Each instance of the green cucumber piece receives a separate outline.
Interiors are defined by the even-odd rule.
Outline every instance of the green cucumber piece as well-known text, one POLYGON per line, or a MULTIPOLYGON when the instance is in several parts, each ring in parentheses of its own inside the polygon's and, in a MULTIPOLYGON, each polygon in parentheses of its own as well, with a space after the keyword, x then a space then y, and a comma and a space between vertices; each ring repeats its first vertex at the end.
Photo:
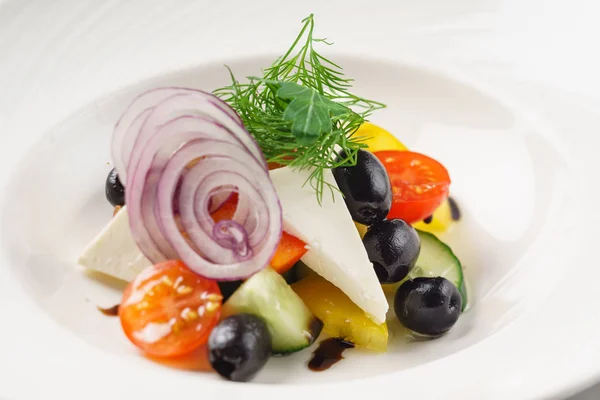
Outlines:
POLYGON ((467 294, 462 265, 449 246, 440 240, 434 235, 428 232, 417 230, 421 243, 421 250, 415 266, 408 274, 407 279, 412 279, 418 277, 442 277, 447 279, 457 287, 462 297, 462 310, 466 309, 467 301, 467 294))
POLYGON ((311 345, 317 338, 322 330, 323 324, 321 320, 314 316, 301 299, 286 282, 283 277, 271 268, 267 267, 244 282, 231 296, 224 305, 222 311, 223 318, 237 313, 250 313, 262 318, 266 323, 272 338, 272 350, 274 354, 287 354, 301 350, 311 345))

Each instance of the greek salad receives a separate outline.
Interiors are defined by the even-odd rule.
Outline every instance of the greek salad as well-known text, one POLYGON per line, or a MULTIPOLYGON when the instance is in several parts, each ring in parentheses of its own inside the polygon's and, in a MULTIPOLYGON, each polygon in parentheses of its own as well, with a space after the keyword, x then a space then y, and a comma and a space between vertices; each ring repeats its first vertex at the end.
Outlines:
MULTIPOLYGON (((231 70, 231 84, 209 93, 195 88, 161 87, 140 94, 127 108, 115 126, 112 139, 112 160, 115 167, 105 181, 106 198, 114 208, 114 216, 82 252, 78 264, 128 282, 119 306, 114 308, 127 339, 148 355, 167 358, 188 354, 205 345, 213 369, 227 380, 250 381, 272 356, 301 352, 320 338, 337 341, 322 341, 324 350, 337 353, 351 347, 376 352, 386 351, 388 340, 386 293, 393 294, 394 317, 413 334, 433 339, 449 332, 467 305, 467 296, 461 263, 447 244, 437 238, 459 218, 456 204, 449 198, 450 176, 444 166, 434 159, 406 148, 393 134, 367 120, 384 104, 352 94, 352 80, 344 76, 342 68, 316 50, 331 44, 313 36, 314 17, 303 19, 302 29, 291 48, 260 75, 239 81, 231 70)), ((324 353, 317 352, 309 365, 323 366, 324 353)))

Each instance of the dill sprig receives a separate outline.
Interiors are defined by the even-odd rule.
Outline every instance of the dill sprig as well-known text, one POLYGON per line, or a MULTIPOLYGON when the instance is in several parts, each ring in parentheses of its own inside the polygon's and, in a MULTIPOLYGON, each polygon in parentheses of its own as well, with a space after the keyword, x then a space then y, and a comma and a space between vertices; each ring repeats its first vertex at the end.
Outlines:
POLYGON ((303 27, 288 51, 263 72, 263 77, 248 77, 248 82, 240 83, 229 68, 232 84, 213 91, 238 112, 246 128, 255 138, 268 162, 311 170, 309 181, 315 192, 320 203, 326 185, 332 187, 324 178, 324 170, 342 166, 355 165, 358 150, 363 147, 364 138, 354 137, 355 132, 374 110, 385 107, 382 103, 357 96, 350 92, 353 80, 344 76, 341 67, 315 50, 317 44, 332 45, 325 39, 313 37, 314 19, 312 14, 303 20, 303 27), (341 153, 346 157, 340 158, 341 153))

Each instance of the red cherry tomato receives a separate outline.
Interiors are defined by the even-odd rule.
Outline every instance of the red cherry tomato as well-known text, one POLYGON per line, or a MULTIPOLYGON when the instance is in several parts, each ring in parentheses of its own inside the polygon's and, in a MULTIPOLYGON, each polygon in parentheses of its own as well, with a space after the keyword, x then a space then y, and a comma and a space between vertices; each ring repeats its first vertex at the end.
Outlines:
POLYGON ((388 215, 388 219, 398 218, 410 223, 418 222, 432 215, 436 208, 449 196, 449 187, 451 182, 448 172, 444 166, 437 161, 425 155, 409 151, 382 151, 373 153, 382 162, 390 178, 393 197, 391 210, 388 215))
POLYGON ((129 340, 148 354, 160 357, 171 357, 189 353, 207 342, 210 332, 219 320, 222 300, 220 290, 216 282, 197 275, 180 261, 167 261, 144 270, 125 290, 119 310, 119 315, 122 327, 129 340))

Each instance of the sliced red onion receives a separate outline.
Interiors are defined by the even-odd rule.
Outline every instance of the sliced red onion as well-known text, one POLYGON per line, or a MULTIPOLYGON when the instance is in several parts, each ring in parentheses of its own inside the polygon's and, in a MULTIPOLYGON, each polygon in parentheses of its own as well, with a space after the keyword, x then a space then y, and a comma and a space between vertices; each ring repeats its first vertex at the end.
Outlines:
POLYGON ((173 87, 168 88, 160 88, 147 91, 135 98, 118 121, 113 132, 112 149, 112 157, 120 179, 123 184, 126 184, 127 172, 127 167, 130 154, 136 141, 137 135, 128 134, 129 131, 138 131, 145 120, 148 114, 155 105, 161 101, 174 95, 185 92, 189 89, 173 87))
POLYGON ((248 150, 267 168, 266 163, 258 146, 244 128, 241 120, 235 111, 224 102, 217 97, 196 89, 171 87, 150 90, 137 97, 130 105, 117 124, 113 136, 112 155, 120 180, 125 185, 127 181, 129 163, 137 164, 142 146, 137 146, 136 142, 145 143, 148 138, 152 136, 159 127, 171 119, 180 116, 193 116, 212 115, 214 121, 227 127, 248 150))
MULTIPOLYGON (((156 183, 173 154, 185 143, 194 139, 216 140, 217 136, 222 143, 229 143, 241 147, 232 135, 223 135, 223 128, 206 118, 183 116, 174 119, 163 125, 147 142, 138 161, 136 169, 131 173, 134 165, 130 163, 130 175, 127 183, 126 198, 130 215, 130 223, 134 232, 139 232, 140 240, 138 244, 149 260, 160 259, 162 255, 168 259, 177 259, 177 254, 161 234, 157 221, 153 218, 144 219, 143 216, 153 212, 157 189, 156 183), (142 202, 140 208, 131 207, 132 203, 142 202), (133 176, 139 176, 134 181, 133 176), (140 227, 145 226, 145 230, 140 227)), ((186 165, 205 155, 200 153, 187 160, 186 165)), ((181 209, 175 198, 175 209, 181 209)), ((181 174, 180 179, 188 172, 186 168, 181 174)))
POLYGON ((125 182, 130 225, 138 246, 149 259, 156 263, 170 259, 180 259, 200 275, 219 280, 232 280, 247 277, 265 267, 270 260, 279 242, 282 228, 281 208, 260 148, 243 126, 235 111, 213 95, 197 90, 181 88, 161 88, 142 94, 130 106, 117 124, 113 138, 113 155, 120 178, 125 182), (237 208, 232 218, 215 223, 210 214, 229 199, 233 192, 238 192, 237 208))
POLYGON ((224 243, 224 246, 231 249, 239 260, 248 260, 253 254, 250 248, 248 237, 243 226, 235 221, 229 220, 218 221, 214 226, 213 231, 214 236, 220 243, 224 243))

